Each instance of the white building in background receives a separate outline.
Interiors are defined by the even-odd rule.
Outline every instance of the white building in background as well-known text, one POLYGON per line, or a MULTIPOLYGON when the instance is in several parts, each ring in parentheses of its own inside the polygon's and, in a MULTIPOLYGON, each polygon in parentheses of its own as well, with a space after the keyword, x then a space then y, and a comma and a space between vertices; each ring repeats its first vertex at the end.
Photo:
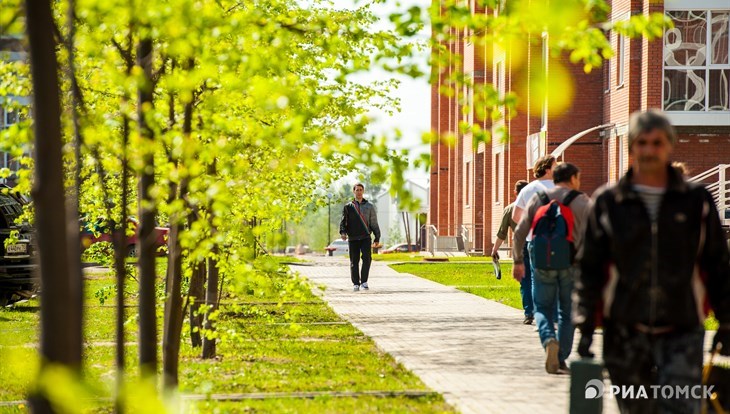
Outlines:
MULTIPOLYGON (((381 241, 386 248, 398 242, 405 242, 406 230, 406 226, 403 216, 403 210, 399 209, 397 197, 390 194, 388 189, 373 198, 377 210, 378 222, 381 232, 381 241), (400 240, 395 240, 394 235, 390 232, 397 227, 400 240)), ((418 221, 419 214, 424 215, 428 214, 429 193, 428 184, 423 180, 407 179, 403 187, 408 190, 413 198, 420 201, 420 208, 415 211, 407 211, 407 220, 411 236, 411 243, 414 244, 421 239, 420 231, 418 221)))
MULTIPOLYGON (((21 37, 12 36, 4 36, 0 35, 0 61, 7 62, 23 61, 27 59, 27 54, 24 50, 21 37)), ((9 96, 0 96, 0 130, 5 129, 18 122, 19 119, 17 111, 8 110, 7 106, 8 101, 13 101, 22 105, 30 105, 29 97, 8 95, 9 96)), ((13 173, 17 172, 20 167, 18 161, 12 158, 10 154, 3 152, 0 148, 0 169, 7 168, 13 173)), ((14 174, 11 174, 9 179, 0 178, 0 183, 14 184, 14 174)))

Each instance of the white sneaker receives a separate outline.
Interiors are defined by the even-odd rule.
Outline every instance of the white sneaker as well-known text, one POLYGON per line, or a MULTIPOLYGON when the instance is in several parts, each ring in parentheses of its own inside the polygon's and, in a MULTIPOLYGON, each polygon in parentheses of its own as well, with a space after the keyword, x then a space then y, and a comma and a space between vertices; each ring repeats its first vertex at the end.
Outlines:
POLYGON ((354 291, 356 292, 360 290, 360 286, 358 285, 354 285, 353 290, 354 291))
POLYGON ((369 290, 368 284, 365 282, 364 284, 363 282, 361 286, 363 290, 369 290))

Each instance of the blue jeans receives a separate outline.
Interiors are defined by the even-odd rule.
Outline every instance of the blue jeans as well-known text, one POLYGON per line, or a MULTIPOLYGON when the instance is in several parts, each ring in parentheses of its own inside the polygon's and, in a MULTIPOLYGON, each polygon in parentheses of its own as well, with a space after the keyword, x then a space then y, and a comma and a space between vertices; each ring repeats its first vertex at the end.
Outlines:
POLYGON ((533 299, 533 294, 532 271, 530 258, 526 242, 523 251, 523 258, 525 271, 523 279, 520 282, 520 290, 525 317, 533 317, 534 312, 533 299))
POLYGON ((571 319, 571 294, 574 282, 574 270, 570 268, 563 270, 551 270, 533 269, 534 290, 533 294, 536 311, 535 318, 541 343, 545 347, 547 341, 556 337, 554 325, 554 320, 556 301, 558 306, 558 324, 557 339, 559 343, 559 362, 565 362, 571 351, 573 343, 574 329, 571 319))

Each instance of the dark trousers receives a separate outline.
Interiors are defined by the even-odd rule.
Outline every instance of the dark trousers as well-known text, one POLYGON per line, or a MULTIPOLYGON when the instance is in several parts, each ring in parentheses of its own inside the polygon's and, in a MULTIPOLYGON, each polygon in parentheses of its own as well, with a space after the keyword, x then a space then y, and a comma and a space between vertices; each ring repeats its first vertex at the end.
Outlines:
POLYGON ((633 399, 616 396, 621 414, 681 413, 693 414, 699 412, 701 400, 696 398, 679 398, 659 395, 655 400, 650 386, 694 387, 701 384, 702 374, 704 329, 700 327, 693 330, 672 332, 658 335, 643 333, 629 327, 613 324, 607 321, 604 325, 604 359, 613 385, 624 386, 644 387, 649 395, 649 399, 633 399))
POLYGON ((351 278, 353 285, 359 285, 368 281, 369 271, 372 259, 371 254, 371 238, 360 240, 349 240, 349 245, 350 267, 351 273, 351 278), (359 263, 362 255, 362 269, 360 273, 359 263))

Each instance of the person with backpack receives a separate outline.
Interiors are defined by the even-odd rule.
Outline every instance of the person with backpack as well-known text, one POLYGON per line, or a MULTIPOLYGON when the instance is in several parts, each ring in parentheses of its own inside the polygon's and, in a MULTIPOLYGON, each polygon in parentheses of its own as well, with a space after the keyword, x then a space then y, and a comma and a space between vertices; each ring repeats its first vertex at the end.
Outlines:
POLYGON ((562 163, 553 168, 553 177, 555 188, 537 193, 529 202, 524 214, 515 231, 513 249, 514 260, 513 275, 516 280, 521 281, 525 274, 525 269, 523 249, 528 233, 531 237, 528 247, 533 273, 533 299, 535 307, 535 315, 540 341, 546 352, 545 370, 550 374, 569 373, 566 361, 572 349, 574 331, 571 318, 572 303, 571 298, 575 274, 575 262, 576 252, 582 248, 582 237, 591 202, 589 197, 578 191, 580 187, 580 171, 574 164, 562 163), (556 304, 558 309, 557 319, 558 327, 556 336, 554 321, 556 304))
POLYGON ((354 199, 346 204, 343 209, 340 225, 340 233, 342 240, 348 240, 351 275, 353 286, 353 291, 365 290, 369 289, 368 283, 369 271, 372 259, 371 247, 378 247, 381 234, 377 219, 377 212, 375 206, 363 197, 364 193, 364 184, 358 183, 353 187, 354 199), (362 270, 360 271, 359 262, 362 257, 362 270), (371 232, 374 236, 374 241, 371 241, 371 232))

